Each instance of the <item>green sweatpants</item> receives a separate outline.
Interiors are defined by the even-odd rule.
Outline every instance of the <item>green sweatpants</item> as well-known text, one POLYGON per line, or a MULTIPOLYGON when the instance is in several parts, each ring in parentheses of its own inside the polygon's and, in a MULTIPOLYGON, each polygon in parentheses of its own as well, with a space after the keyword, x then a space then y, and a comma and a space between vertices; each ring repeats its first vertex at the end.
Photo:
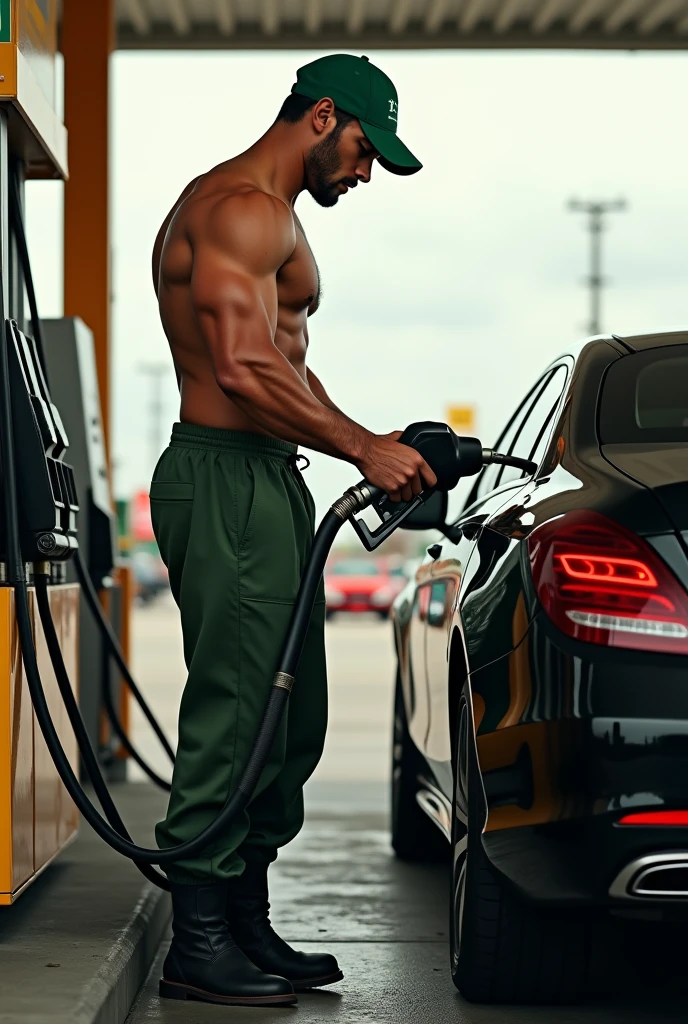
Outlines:
MULTIPOLYGON (((259 727, 314 532, 314 502, 294 464, 296 446, 255 434, 175 423, 169 448, 164 452, 155 471, 150 492, 154 530, 180 612, 188 677, 180 706, 178 748, 167 815, 156 827, 157 847, 164 849, 194 837, 216 816, 240 780, 259 727)), ((289 704, 256 793, 245 812, 201 854, 168 867, 170 881, 193 883, 222 880, 242 874, 246 858, 275 858, 277 849, 294 839, 303 824, 302 787, 318 763, 323 748, 327 718, 327 691, 324 640, 325 595, 321 586, 289 704)))

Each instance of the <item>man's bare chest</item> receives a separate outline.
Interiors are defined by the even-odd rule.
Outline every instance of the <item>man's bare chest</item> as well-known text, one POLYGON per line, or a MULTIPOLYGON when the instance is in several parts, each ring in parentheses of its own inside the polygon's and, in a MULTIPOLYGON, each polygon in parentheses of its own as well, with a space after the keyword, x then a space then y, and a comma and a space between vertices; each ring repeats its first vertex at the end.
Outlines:
POLYGON ((312 251, 299 224, 296 231, 296 244, 292 255, 280 269, 277 276, 278 301, 280 308, 289 309, 298 313, 305 312, 309 315, 316 311, 319 304, 321 287, 319 271, 312 251))

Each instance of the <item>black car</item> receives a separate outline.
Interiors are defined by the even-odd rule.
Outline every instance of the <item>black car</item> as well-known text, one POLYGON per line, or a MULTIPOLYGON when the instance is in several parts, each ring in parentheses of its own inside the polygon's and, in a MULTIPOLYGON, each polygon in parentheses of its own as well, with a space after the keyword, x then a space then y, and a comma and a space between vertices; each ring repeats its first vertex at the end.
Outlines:
MULTIPOLYGON (((395 710, 393 781, 393 846, 400 857, 411 860, 436 859, 452 849, 451 972, 459 990, 472 1001, 556 1002, 579 996, 588 983, 593 938, 603 918, 624 915, 674 922, 688 907, 688 332, 591 339, 557 360, 545 371, 512 416, 494 449, 531 460, 539 467, 533 475, 491 464, 478 476, 462 513, 453 523, 433 522, 443 532, 414 578, 396 600, 392 614, 398 663, 395 710)), ((414 527, 427 526, 428 509, 420 509, 414 527)))

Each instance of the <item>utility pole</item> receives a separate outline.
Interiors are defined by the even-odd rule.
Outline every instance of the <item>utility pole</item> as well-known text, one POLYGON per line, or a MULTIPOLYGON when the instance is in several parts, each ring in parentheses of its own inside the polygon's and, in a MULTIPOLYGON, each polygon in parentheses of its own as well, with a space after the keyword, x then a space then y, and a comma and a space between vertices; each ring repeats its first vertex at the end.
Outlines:
POLYGON ((589 218, 589 229, 591 238, 590 269, 590 275, 586 282, 590 289, 590 316, 589 333, 596 336, 602 332, 601 321, 601 300, 602 290, 607 282, 602 272, 602 235, 605 229, 605 216, 610 213, 624 211, 628 208, 625 199, 609 201, 582 201, 573 198, 569 203, 569 211, 574 212, 581 212, 587 214, 589 218))
POLYGON ((151 396, 148 408, 149 412, 151 456, 151 468, 156 464, 163 450, 163 425, 164 409, 162 384, 164 378, 170 373, 168 364, 157 363, 159 364, 142 364, 138 367, 140 372, 150 377, 152 382, 151 396))

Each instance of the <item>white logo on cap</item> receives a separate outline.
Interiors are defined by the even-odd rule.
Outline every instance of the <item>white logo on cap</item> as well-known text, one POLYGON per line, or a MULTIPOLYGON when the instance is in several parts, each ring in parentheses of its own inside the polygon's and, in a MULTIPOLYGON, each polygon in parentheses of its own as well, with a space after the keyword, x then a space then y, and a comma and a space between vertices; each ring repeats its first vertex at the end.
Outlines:
POLYGON ((397 122, 398 102, 390 98, 389 103, 389 110, 388 119, 392 120, 396 123, 397 122))

